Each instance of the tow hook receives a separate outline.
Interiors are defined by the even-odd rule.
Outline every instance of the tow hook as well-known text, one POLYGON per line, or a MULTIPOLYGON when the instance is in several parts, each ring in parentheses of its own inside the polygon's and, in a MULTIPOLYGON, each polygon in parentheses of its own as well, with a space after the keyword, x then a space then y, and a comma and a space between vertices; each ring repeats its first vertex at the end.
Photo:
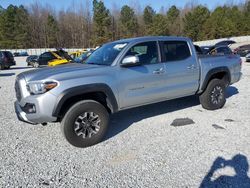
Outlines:
POLYGON ((44 126, 45 126, 49 123, 44 122, 46 123, 41 123, 43 127, 44 126))

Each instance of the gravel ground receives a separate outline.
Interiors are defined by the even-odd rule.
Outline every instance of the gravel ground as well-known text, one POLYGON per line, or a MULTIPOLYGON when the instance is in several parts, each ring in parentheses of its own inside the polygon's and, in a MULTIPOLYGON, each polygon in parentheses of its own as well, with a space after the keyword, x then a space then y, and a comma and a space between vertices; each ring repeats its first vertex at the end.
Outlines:
POLYGON ((59 124, 50 124, 44 127, 40 125, 28 125, 17 120, 14 110, 13 104, 15 100, 14 86, 15 76, 19 73, 26 70, 24 58, 17 58, 17 66, 0 72, 0 107, 0 187, 135 187, 199 187, 203 181, 203 187, 214 186, 225 181, 237 187, 242 187, 244 182, 246 186, 250 188, 248 166, 250 158, 249 140, 250 136, 250 101, 249 97, 250 89, 250 64, 243 63, 243 77, 241 81, 228 88, 228 96, 226 105, 223 109, 215 111, 203 110, 196 97, 191 97, 179 99, 121 112, 112 117, 107 138, 100 144, 84 149, 78 149, 68 144, 62 136, 59 124), (195 122, 188 125, 176 126, 170 124, 177 118, 188 118, 195 122))

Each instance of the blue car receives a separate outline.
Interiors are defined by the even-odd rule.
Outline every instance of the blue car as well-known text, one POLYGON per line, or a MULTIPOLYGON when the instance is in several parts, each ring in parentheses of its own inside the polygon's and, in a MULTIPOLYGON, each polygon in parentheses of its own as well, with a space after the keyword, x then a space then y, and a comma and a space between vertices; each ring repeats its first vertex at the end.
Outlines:
POLYGON ((90 51, 84 53, 78 57, 77 56, 74 60, 74 62, 79 63, 84 63, 89 56, 94 52, 94 50, 90 50, 90 51))

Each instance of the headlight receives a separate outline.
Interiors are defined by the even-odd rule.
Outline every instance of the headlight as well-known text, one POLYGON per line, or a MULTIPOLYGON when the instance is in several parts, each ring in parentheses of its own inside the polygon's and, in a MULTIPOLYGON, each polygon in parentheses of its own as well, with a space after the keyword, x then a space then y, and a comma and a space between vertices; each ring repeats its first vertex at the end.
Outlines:
POLYGON ((53 81, 49 81, 51 82, 32 82, 27 84, 27 89, 30 93, 31 94, 33 95, 42 94, 54 88, 58 85, 58 83, 53 81))

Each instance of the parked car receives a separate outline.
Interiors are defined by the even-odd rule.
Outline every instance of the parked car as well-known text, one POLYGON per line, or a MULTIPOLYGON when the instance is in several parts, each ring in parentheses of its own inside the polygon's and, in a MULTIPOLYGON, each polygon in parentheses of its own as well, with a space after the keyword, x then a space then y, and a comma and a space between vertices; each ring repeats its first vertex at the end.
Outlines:
POLYGON ((235 53, 241 56, 241 57, 245 57, 246 55, 250 53, 250 44, 246 45, 244 45, 239 47, 234 50, 234 54, 235 53))
POLYGON ((209 54, 209 52, 212 46, 200 46, 201 51, 202 49, 202 54, 207 55, 205 54, 209 54))
POLYGON ((226 101, 226 88, 230 85, 240 80, 241 76, 241 60, 238 55, 226 56, 197 56, 194 45, 190 39, 181 37, 140 37, 138 38, 128 39, 116 41, 102 45, 86 60, 85 64, 76 63, 72 63, 62 66, 58 66, 52 69, 48 68, 23 72, 16 77, 15 87, 17 99, 15 103, 16 114, 19 120, 33 124, 45 124, 48 122, 61 122, 62 131, 68 142, 77 147, 87 147, 98 143, 103 139, 107 130, 109 122, 109 116, 114 113, 122 110, 181 97, 194 95, 198 95, 203 108, 210 110, 214 110, 222 108, 226 101))
POLYGON ((202 55, 203 53, 203 52, 200 46, 196 45, 194 45, 196 52, 198 55, 202 55))
POLYGON ((58 51, 51 51, 42 53, 38 58, 32 59, 30 63, 32 66, 37 68, 38 67, 51 66, 55 66, 61 64, 69 63, 72 59, 68 56, 67 57, 71 59, 68 59, 66 57, 66 52, 60 49, 56 50, 58 51))
POLYGON ((21 52, 15 52, 12 54, 16 57, 21 56, 29 56, 27 52, 25 51, 21 52))
POLYGON ((79 63, 84 63, 89 56, 95 51, 93 50, 91 50, 82 54, 78 57, 77 56, 74 60, 74 62, 79 63))
POLYGON ((246 55, 246 62, 250 62, 250 53, 246 55))
POLYGON ((233 54, 232 50, 227 46, 215 46, 211 48, 210 49, 210 50, 209 54, 212 55, 229 55, 233 54))
POLYGON ((42 54, 38 56, 38 58, 31 59, 30 63, 33 67, 38 68, 36 67, 47 66, 48 64, 48 62, 54 59, 56 59, 56 57, 50 52, 46 52, 42 53, 42 54))
POLYGON ((29 56, 28 52, 24 51, 25 52, 21 52, 20 51, 19 56, 29 56))
POLYGON ((67 52, 61 49, 56 50, 58 51, 51 52, 54 57, 56 57, 56 59, 53 59, 48 62, 48 66, 56 66, 65 64, 69 63, 73 61, 72 57, 70 55, 69 56, 67 52))
POLYGON ((233 54, 232 50, 227 46, 202 46, 201 49, 203 53, 203 54, 208 55, 228 55, 233 54))
POLYGON ((32 61, 33 61, 39 57, 40 56, 35 55, 31 55, 26 58, 27 66, 32 66, 32 61))
POLYGON ((237 43, 235 41, 231 40, 225 40, 221 41, 215 44, 215 46, 227 46, 237 43))
POLYGON ((1 70, 5 69, 9 69, 12 66, 16 65, 16 63, 14 59, 13 54, 9 51, 0 51, 0 68, 1 70))
POLYGON ((87 49, 81 49, 83 50, 79 50, 74 52, 69 53, 69 55, 70 55, 72 59, 74 59, 80 56, 84 53, 88 51, 87 49))
POLYGON ((19 52, 15 52, 12 54, 16 57, 20 56, 19 55, 19 52))

